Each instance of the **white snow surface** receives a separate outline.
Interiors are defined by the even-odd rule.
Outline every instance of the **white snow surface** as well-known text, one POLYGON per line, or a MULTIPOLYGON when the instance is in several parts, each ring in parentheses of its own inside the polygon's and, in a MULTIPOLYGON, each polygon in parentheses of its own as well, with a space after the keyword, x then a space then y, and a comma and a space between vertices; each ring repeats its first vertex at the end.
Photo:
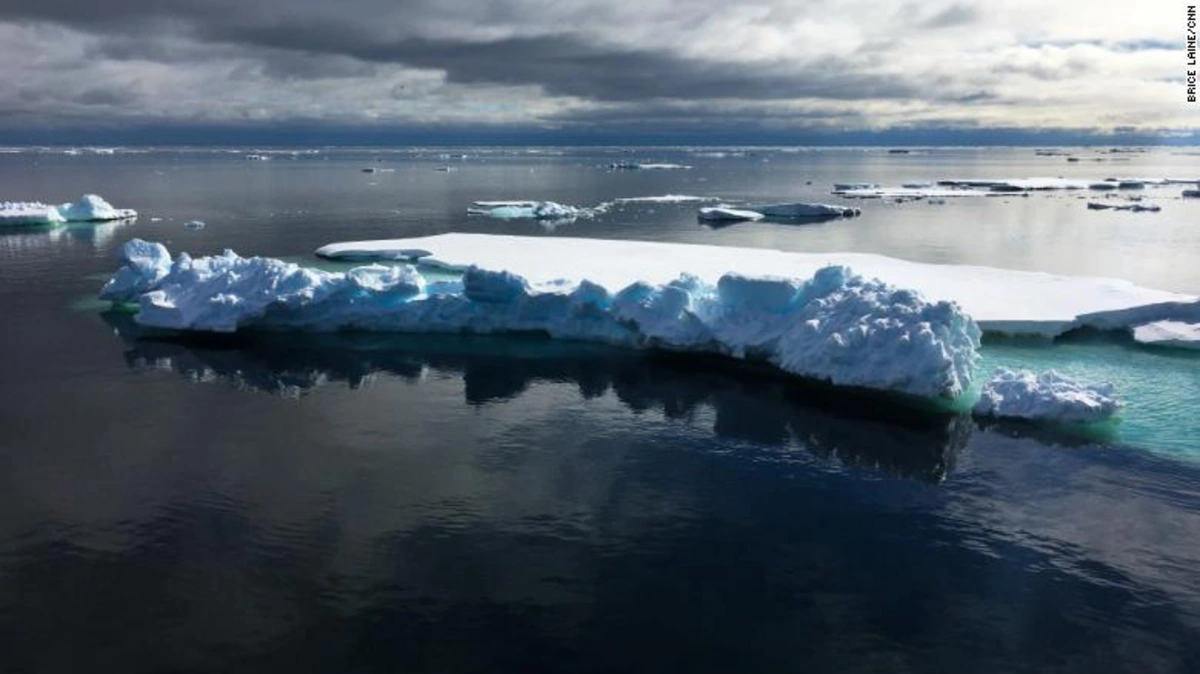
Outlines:
POLYGON ((930 300, 955 301, 988 332, 1053 336, 1083 325, 1106 329, 1124 329, 1199 309, 1198 297, 1137 286, 1125 280, 1096 277, 1080 277, 977 266, 916 263, 878 255, 857 253, 797 253, 774 250, 672 243, 555 237, 528 237, 454 233, 420 238, 334 243, 316 250, 317 255, 329 258, 386 259, 400 249, 423 249, 433 253, 421 263, 461 271, 472 265, 490 269, 518 270, 531 284, 573 285, 585 279, 610 288, 620 288, 638 281, 664 285, 685 272, 713 285, 725 273, 765 275, 787 278, 808 278, 823 266, 846 265, 864 276, 883 279, 897 286, 914 289, 930 300))
POLYGON ((67 222, 91 222, 124 219, 136 217, 136 211, 129 209, 116 209, 98 195, 88 194, 83 196, 76 202, 54 206, 36 202, 0 202, 0 225, 55 225, 67 222))
POLYGON ((1134 328, 1132 332, 1134 338, 1137 342, 1148 345, 1195 349, 1200 349, 1200 322, 1189 322, 1167 320, 1148 323, 1134 328))
POLYGON ((461 280, 428 284, 413 266, 367 265, 336 274, 267 258, 242 258, 233 253, 194 259, 182 253, 172 262, 163 246, 134 239, 123 248, 124 265, 101 292, 102 299, 138 302, 137 322, 150 327, 225 332, 252 327, 321 330, 353 329, 440 333, 543 332, 555 338, 593 341, 625 346, 714 354, 769 363, 788 373, 841 385, 870 388, 924 397, 956 397, 969 388, 980 339, 979 327, 952 302, 927 302, 919 294, 858 276, 843 266, 822 266, 808 278, 774 278, 724 274, 711 283, 685 273, 661 284, 642 280, 608 287, 595 281, 537 284, 508 269, 468 266, 461 280))
POLYGON ((1088 385, 1051 370, 1037 375, 1033 371, 998 368, 993 377, 984 386, 972 411, 976 416, 1074 423, 1087 423, 1101 421, 1111 417, 1123 406, 1115 395, 1114 387, 1108 383, 1088 385))

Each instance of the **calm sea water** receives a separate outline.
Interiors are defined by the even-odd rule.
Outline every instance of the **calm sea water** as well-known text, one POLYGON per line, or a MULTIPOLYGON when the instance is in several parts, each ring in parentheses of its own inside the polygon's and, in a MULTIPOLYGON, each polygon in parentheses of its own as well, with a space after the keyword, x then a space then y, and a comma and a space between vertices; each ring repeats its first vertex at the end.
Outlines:
POLYGON ((1094 213, 1076 193, 953 201, 943 206, 865 202, 861 219, 806 226, 744 224, 712 230, 696 223, 693 205, 638 204, 549 231, 534 222, 468 219, 464 208, 475 199, 532 198, 586 206, 619 197, 683 193, 755 200, 829 198, 832 181, 904 182, 947 177, 1190 177, 1200 173, 1197 157, 1164 151, 1074 163, 1024 150, 944 150, 906 156, 859 150, 765 151, 715 157, 679 150, 335 150, 256 163, 235 152, 165 151, 122 155, 0 154, 0 199, 68 200, 90 191, 143 214, 135 223, 0 233, 0 424, 0 668, 9 671, 701 671, 1188 672, 1200 661, 1200 432, 1192 410, 1200 388, 1200 361, 1188 354, 1140 349, 1104 338, 1049 345, 988 343, 984 363, 1047 367, 1116 380, 1131 402, 1114 438, 1100 439, 1020 426, 993 425, 812 389, 710 363, 525 339, 279 336, 177 341, 142 340, 127 316, 105 313, 88 300, 114 265, 114 249, 134 235, 202 255, 223 249, 308 260, 312 249, 329 241, 466 231, 633 238, 816 250, 869 250, 911 259, 1117 276, 1186 293, 1200 290, 1198 207, 1174 198, 1179 190, 1146 190, 1164 209, 1159 214, 1094 213), (602 165, 630 158, 693 164, 691 172, 607 172, 602 165))

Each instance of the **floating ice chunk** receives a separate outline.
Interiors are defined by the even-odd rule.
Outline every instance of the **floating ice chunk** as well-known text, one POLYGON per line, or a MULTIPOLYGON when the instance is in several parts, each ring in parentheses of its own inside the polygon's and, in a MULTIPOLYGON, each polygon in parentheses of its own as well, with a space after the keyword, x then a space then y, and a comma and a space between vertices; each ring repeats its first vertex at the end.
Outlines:
POLYGON ((57 207, 59 213, 68 222, 105 221, 136 217, 136 211, 129 209, 116 209, 98 195, 88 194, 83 196, 80 200, 74 203, 63 204, 57 207))
POLYGON ((319 256, 336 259, 349 255, 356 259, 387 259, 399 249, 420 248, 434 253, 421 263, 459 271, 473 264, 490 269, 518 269, 534 284, 564 279, 576 282, 587 279, 609 288, 620 288, 639 280, 665 284, 682 273, 690 273, 713 285, 724 273, 752 271, 756 275, 787 277, 807 276, 829 264, 850 266, 860 273, 920 291, 927 299, 955 301, 988 331, 1000 333, 1054 336, 1083 325, 1116 331, 1152 321, 1178 317, 1186 307, 1196 306, 1197 297, 1141 287, 1120 279, 1068 276, 976 266, 915 263, 877 255, 856 253, 799 253, 765 249, 671 243, 554 237, 525 237, 476 234, 445 234, 431 237, 329 244, 316 251, 319 256))
POLYGON ((1121 204, 1122 203, 1088 202, 1086 207, 1091 210, 1108 210, 1138 212, 1156 212, 1161 211, 1161 207, 1152 203, 1143 203, 1137 202, 1121 204))
POLYGON ((874 183, 834 183, 834 191, 836 192, 854 190, 869 190, 879 188, 880 186, 874 183))
POLYGON ((1200 349, 1200 322, 1189 323, 1171 320, 1158 321, 1135 327, 1132 331, 1135 341, 1148 345, 1196 349, 1200 349))
POLYGON ((1025 178, 1021 179, 1003 179, 999 180, 985 179, 951 179, 939 180, 938 184, 944 186, 976 188, 982 188, 997 192, 1011 192, 1057 190, 1073 190, 1088 189, 1097 183, 1093 181, 1061 178, 1025 178))
POLYGON ((135 238, 123 245, 119 258, 123 264, 114 277, 100 290, 100 298, 116 302, 129 302, 134 300, 140 295, 156 287, 170 271, 172 262, 169 252, 165 246, 135 238))
POLYGON ((795 202, 797 203, 781 203, 751 206, 747 209, 761 214, 766 217, 774 218, 795 219, 814 218, 851 217, 859 215, 861 211, 857 208, 828 204, 795 202))
POLYGON ((67 221, 61 214, 56 207, 38 202, 2 202, 0 206, 0 226, 58 225, 67 221))
POLYGON ((85 195, 77 202, 53 206, 37 202, 0 202, 0 225, 54 225, 69 222, 87 222, 116 220, 136 217, 137 212, 129 209, 116 209, 98 195, 85 195))
POLYGON ((255 161, 268 161, 272 158, 270 156, 263 154, 247 154, 244 159, 255 161))
POLYGON ((637 281, 616 292, 589 280, 535 284, 511 271, 468 267, 460 283, 449 282, 430 289, 412 266, 369 265, 338 274, 264 258, 242 258, 231 252, 194 260, 183 253, 171 264, 164 247, 135 240, 124 248, 126 263, 101 294, 108 299, 138 302, 137 322, 150 327, 226 332, 248 327, 324 330, 357 329, 415 332, 542 332, 553 337, 604 342, 617 345, 714 354, 766 362, 790 373, 842 385, 870 388, 926 397, 956 397, 969 387, 981 336, 978 326, 952 302, 927 302, 914 292, 857 276, 844 267, 820 267, 811 279, 753 279, 738 275, 723 275, 714 286, 686 273, 662 285, 637 281))
POLYGON ((196 220, 192 220, 184 223, 184 228, 191 230, 198 230, 202 229, 206 227, 206 223, 202 221, 196 220))
POLYGON ((984 385, 980 398, 971 411, 978 416, 1078 423, 1102 421, 1113 416, 1122 405, 1115 395, 1114 387, 1110 384, 1087 385, 1051 370, 1039 375, 1027 370, 1016 371, 999 367, 991 380, 984 385))
POLYGON ((762 213, 750 210, 737 208, 726 204, 716 206, 700 208, 698 214, 699 219, 706 221, 719 222, 735 222, 760 220, 764 217, 762 213))
POLYGON ((535 202, 515 201, 513 202, 475 202, 475 207, 468 209, 468 214, 479 215, 486 215, 490 217, 502 219, 512 219, 529 218, 541 220, 568 220, 583 217, 592 217, 603 209, 595 209, 583 208, 565 205, 550 201, 535 202))
POLYGON ((691 166, 672 163, 652 163, 630 162, 614 162, 609 164, 609 168, 613 170, 688 170, 692 168, 691 166))

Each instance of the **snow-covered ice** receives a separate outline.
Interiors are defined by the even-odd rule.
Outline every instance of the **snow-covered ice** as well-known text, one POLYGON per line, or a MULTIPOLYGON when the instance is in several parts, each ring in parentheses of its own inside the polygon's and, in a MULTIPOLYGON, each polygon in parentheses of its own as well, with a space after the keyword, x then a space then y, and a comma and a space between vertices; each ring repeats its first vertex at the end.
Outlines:
POLYGON ((163 246, 134 239, 123 248, 123 266, 101 292, 102 299, 138 303, 137 323, 150 327, 227 332, 249 327, 324 330, 352 329, 442 333, 544 332, 552 337, 602 342, 615 345, 714 354, 769 363, 789 373, 838 385, 869 388, 924 397, 957 397, 970 386, 981 334, 977 325, 952 302, 928 302, 917 293, 861 277, 842 266, 821 266, 808 278, 776 278, 723 274, 712 283, 684 273, 663 284, 640 280, 610 287, 585 278, 575 283, 536 283, 508 269, 468 266, 460 280, 427 284, 413 266, 367 265, 336 274, 267 258, 242 258, 233 253, 194 259, 182 253, 173 262, 163 246))
POLYGON ((1016 371, 999 367, 994 376, 983 387, 981 394, 972 411, 976 416, 1074 423, 1087 423, 1101 421, 1112 417, 1122 407, 1112 385, 1107 383, 1090 385, 1082 383, 1051 370, 1040 374, 1025 370, 1016 371))
POLYGON ((1169 320, 1150 322, 1136 327, 1132 331, 1133 337, 1137 342, 1148 345, 1181 348, 1200 349, 1200 322, 1188 322, 1169 320))
POLYGON ((640 281, 664 285, 685 272, 713 285, 725 273, 759 274, 790 278, 811 276, 819 268, 831 265, 848 266, 860 274, 919 291, 926 299, 956 301, 988 332, 1053 336, 1081 326, 1120 330, 1157 320, 1167 320, 1196 305, 1198 297, 1140 287, 1124 280, 1095 277, 1079 277, 977 266, 917 263, 871 254, 849 253, 798 253, 773 250, 656 242, 587 239, 564 237, 523 237, 457 233, 421 238, 335 243, 320 248, 316 254, 326 258, 386 259, 396 250, 419 248, 433 253, 421 263, 460 271, 474 264, 485 268, 517 270, 532 283, 578 283, 584 279, 615 289, 640 281))
POLYGON ((38 202, 2 202, 0 206, 0 225, 18 226, 33 225, 52 225, 66 223, 65 218, 61 215, 56 207, 38 202))
POLYGON ((762 220, 763 214, 756 211, 738 208, 727 204, 722 204, 717 206, 700 208, 698 212, 699 219, 712 222, 736 222, 762 220))
POLYGON ((542 220, 569 220, 593 217, 604 210, 604 207, 588 208, 565 205, 550 201, 531 202, 527 201, 513 201, 509 202, 475 202, 473 207, 468 209, 468 214, 475 215, 483 215, 500 219, 511 219, 528 218, 542 220))
POLYGON ((88 194, 83 196, 76 202, 54 206, 36 202, 0 202, 0 225, 54 225, 69 222, 97 222, 132 218, 137 216, 136 211, 129 209, 116 209, 98 195, 88 194))

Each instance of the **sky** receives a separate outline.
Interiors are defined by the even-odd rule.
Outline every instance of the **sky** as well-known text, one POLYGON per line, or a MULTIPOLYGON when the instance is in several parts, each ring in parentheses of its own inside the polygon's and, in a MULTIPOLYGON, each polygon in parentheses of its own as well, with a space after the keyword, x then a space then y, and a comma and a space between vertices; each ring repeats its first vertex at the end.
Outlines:
POLYGON ((1032 144, 1200 142, 1200 104, 1185 103, 1184 3, 1178 0, 1021 0, 892 2, 848 0, 772 0, 742 3, 721 0, 168 0, 0 0, 0 143, 154 142, 407 143, 557 143, 1032 144))

